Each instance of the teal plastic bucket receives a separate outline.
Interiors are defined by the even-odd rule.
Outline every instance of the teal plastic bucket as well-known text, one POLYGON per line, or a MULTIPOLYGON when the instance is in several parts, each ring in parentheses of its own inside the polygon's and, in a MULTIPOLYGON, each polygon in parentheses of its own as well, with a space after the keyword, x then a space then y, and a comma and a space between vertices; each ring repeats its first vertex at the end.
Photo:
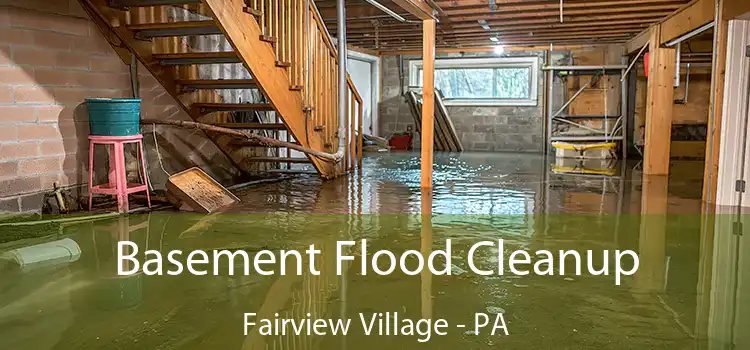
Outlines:
POLYGON ((140 99, 122 99, 92 98, 86 100, 89 117, 90 131, 90 135, 103 136, 126 136, 135 135, 140 133, 140 99))

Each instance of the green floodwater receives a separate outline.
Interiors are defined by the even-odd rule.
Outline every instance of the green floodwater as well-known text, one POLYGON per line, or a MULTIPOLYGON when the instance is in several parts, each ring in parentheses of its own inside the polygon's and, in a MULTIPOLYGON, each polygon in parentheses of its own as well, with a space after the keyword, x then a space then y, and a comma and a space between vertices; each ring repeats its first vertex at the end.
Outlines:
MULTIPOLYGON (((435 190, 428 196, 420 191, 418 154, 391 154, 366 157, 362 173, 323 183, 312 177, 258 186, 238 192, 242 202, 222 213, 206 215, 172 212, 132 215, 91 222, 18 227, 0 226, 0 348, 5 349, 429 349, 750 349, 750 295, 750 263, 744 254, 750 250, 740 225, 747 217, 728 214, 701 216, 700 194, 702 162, 675 162, 669 182, 655 177, 643 182, 635 164, 620 164, 613 176, 561 174, 551 161, 535 155, 469 154, 437 156, 435 170, 435 190), (117 248, 120 241, 137 243, 139 262, 145 262, 144 250, 156 250, 165 256, 171 251, 244 251, 251 258, 262 251, 303 250, 312 244, 322 252, 311 262, 321 274, 312 274, 305 256, 302 274, 263 276, 254 271, 244 276, 242 262, 234 261, 235 275, 228 275, 228 258, 216 265, 220 273, 207 275, 117 276, 117 248), (532 265, 540 260, 537 250, 577 251, 583 256, 583 274, 575 275, 571 258, 566 259, 566 274, 514 276, 495 247, 478 248, 474 261, 480 269, 492 270, 504 262, 505 274, 482 276, 470 271, 468 249, 480 241, 496 242, 503 239, 505 258, 514 250, 528 250, 532 265), (270 318, 352 319, 347 336, 260 335, 257 327, 244 334, 244 312, 270 318), (390 250, 397 256, 409 249, 426 254, 444 249, 447 239, 452 241, 450 266, 439 260, 436 267, 450 269, 451 275, 393 273, 385 277, 373 273, 369 260, 377 250, 390 250), (447 320, 447 334, 420 344, 420 335, 365 336, 360 319, 387 312, 390 322, 426 318, 447 320), (352 249, 355 260, 342 265, 342 275, 336 274, 336 241, 368 239, 368 274, 362 275, 361 248, 352 249), (639 255, 639 270, 615 285, 614 260, 617 251, 631 250, 639 255), (19 251, 25 259, 55 254, 55 248, 37 249, 50 242, 63 242, 81 251, 72 257, 19 265, 19 251), (490 327, 472 334, 475 313, 484 313, 493 319, 502 313, 508 333, 489 334, 490 327), (605 249, 610 275, 594 276, 587 272, 586 250, 594 252, 590 264, 598 270, 605 267, 605 249), (420 214, 430 207, 433 215, 420 214)), ((275 262, 263 268, 278 272, 282 264, 275 262)), ((415 267, 414 256, 405 260, 407 266, 415 267)))

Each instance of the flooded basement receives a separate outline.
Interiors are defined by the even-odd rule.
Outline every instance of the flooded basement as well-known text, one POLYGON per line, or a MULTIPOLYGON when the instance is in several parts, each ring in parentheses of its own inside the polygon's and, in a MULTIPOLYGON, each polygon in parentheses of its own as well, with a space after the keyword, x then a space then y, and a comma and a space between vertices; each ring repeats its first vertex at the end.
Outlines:
MULTIPOLYGON (((0 226, 0 348, 13 349, 309 349, 750 349, 750 335, 741 331, 750 325, 750 293, 740 288, 750 282, 750 262, 742 253, 750 250, 741 233, 732 234, 733 216, 701 215, 702 162, 673 162, 670 182, 656 178, 644 182, 636 164, 620 164, 614 172, 574 173, 538 155, 468 153, 436 156, 434 192, 426 194, 419 189, 419 154, 397 153, 365 156, 362 173, 324 183, 312 176, 256 186, 236 193, 242 202, 221 213, 209 215, 167 212, 118 217, 92 222, 18 227, 0 226), (117 252, 119 240, 136 242, 141 252, 240 250, 252 254, 265 250, 306 249, 311 243, 323 251, 313 262, 321 272, 265 276, 255 273, 245 275, 238 264, 232 276, 223 265, 218 276, 182 274, 174 276, 118 275, 117 252), (503 240, 506 250, 597 251, 589 265, 605 266, 603 251, 633 250, 640 256, 639 270, 616 285, 614 275, 516 275, 507 273, 484 276, 471 272, 466 251, 477 242, 503 240), (367 238, 370 253, 385 248, 397 254, 411 249, 427 254, 444 248, 448 238, 452 243, 450 275, 392 273, 387 276, 362 272, 361 251, 351 252, 355 259, 343 265, 343 274, 337 274, 336 241, 367 238), (245 313, 256 313, 258 318, 315 319, 352 319, 348 335, 262 335, 257 327, 245 332, 245 313), (397 324, 399 333, 405 319, 445 319, 450 325, 442 336, 433 333, 427 342, 424 335, 366 335, 360 317, 397 324), (51 242, 70 244, 70 259, 18 266, 11 259, 19 250, 51 242), (476 313, 486 314, 491 325, 501 313, 507 330, 491 336, 491 327, 474 332, 476 313)), ((489 270, 499 263, 497 249, 489 248, 477 252, 478 267, 489 270)), ((278 271, 278 264, 270 264, 268 269, 278 271)))

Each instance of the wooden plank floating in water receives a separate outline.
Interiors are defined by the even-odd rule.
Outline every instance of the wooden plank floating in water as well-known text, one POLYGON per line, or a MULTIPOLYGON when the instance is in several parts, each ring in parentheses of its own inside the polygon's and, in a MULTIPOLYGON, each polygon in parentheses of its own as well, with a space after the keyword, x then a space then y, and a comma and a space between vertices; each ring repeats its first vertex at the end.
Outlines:
POLYGON ((173 175, 169 179, 166 185, 170 200, 174 206, 182 210, 187 209, 198 212, 211 213, 218 209, 240 201, 235 195, 221 185, 199 168, 194 167, 173 175))
MULTIPOLYGON (((435 96, 435 131, 434 146, 436 151, 453 152, 459 152, 463 151, 463 147, 448 113, 447 109, 443 102, 443 95, 437 90, 435 96)), ((421 124, 422 118, 420 96, 414 91, 411 90, 407 92, 407 98, 417 130, 416 131, 421 134, 421 124)))

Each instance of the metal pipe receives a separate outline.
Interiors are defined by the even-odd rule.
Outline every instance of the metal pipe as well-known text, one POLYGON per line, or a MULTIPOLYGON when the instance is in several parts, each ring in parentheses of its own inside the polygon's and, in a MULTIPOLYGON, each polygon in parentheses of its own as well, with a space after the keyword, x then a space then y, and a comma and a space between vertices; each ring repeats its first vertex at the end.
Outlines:
POLYGON ((688 101, 689 91, 690 77, 690 73, 691 63, 688 63, 686 69, 686 79, 685 88, 684 103, 687 103, 688 101))
MULTIPOLYGON (((395 17, 385 14, 381 15, 362 16, 354 18, 351 20, 363 20, 384 19, 388 19, 393 18, 395 17)), ((322 20, 326 23, 330 23, 334 24, 338 21, 334 18, 330 18, 328 19, 324 19, 322 20)), ((417 25, 418 21, 412 21, 404 19, 406 21, 403 23, 407 23, 411 24, 412 23, 417 25)))
POLYGON ((438 14, 438 15, 442 17, 446 17, 446 15, 445 13, 439 5, 432 0, 426 0, 426 2, 428 5, 430 7, 435 10, 438 14))
POLYGON ((676 46, 676 59, 675 72, 674 83, 674 87, 679 87, 680 85, 681 61, 681 43, 677 43, 676 46))
POLYGON ((649 47, 650 43, 646 43, 635 57, 632 62, 627 68, 625 72, 623 74, 621 78, 621 82, 625 80, 628 74, 638 61, 639 58, 648 47, 649 47))
POLYGON ((688 100, 689 90, 690 76, 690 72, 691 64, 687 62, 686 67, 686 76, 685 91, 683 99, 679 100, 675 100, 675 103, 680 104, 687 104, 688 100))
POLYGON ((421 21, 410 21, 405 18, 402 16, 396 13, 385 6, 374 0, 366 0, 364 1, 368 3, 382 11, 397 20, 404 23, 421 23, 421 21))
POLYGON ((338 130, 339 144, 339 148, 337 152, 343 154, 345 150, 347 135, 346 121, 347 107, 347 94, 348 90, 347 79, 347 56, 346 33, 346 15, 345 0, 337 0, 337 23, 338 69, 338 112, 339 126, 338 130))
POLYGON ((711 22, 707 24, 694 30, 666 43, 665 46, 670 47, 674 46, 684 41, 692 38, 700 34, 709 29, 714 27, 715 22, 711 22))

